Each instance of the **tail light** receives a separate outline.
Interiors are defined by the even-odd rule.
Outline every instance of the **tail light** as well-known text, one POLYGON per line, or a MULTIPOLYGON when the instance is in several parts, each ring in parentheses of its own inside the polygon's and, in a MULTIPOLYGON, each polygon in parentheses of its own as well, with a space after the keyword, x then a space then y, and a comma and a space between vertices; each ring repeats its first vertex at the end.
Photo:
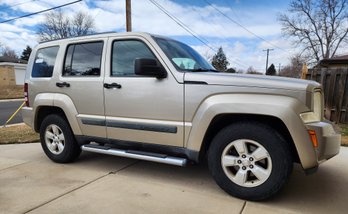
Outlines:
POLYGON ((28 87, 28 83, 25 83, 24 86, 24 98, 26 106, 29 107, 30 105, 29 104, 29 100, 28 87))

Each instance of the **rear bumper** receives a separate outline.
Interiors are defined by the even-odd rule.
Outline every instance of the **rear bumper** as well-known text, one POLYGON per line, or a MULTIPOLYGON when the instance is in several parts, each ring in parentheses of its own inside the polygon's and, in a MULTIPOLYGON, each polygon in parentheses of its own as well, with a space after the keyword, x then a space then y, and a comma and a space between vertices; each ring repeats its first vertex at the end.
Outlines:
POLYGON ((21 113, 22 113, 22 117, 24 122, 25 123, 34 129, 34 121, 33 112, 33 108, 29 107, 23 107, 21 113))
POLYGON ((339 153, 341 141, 341 134, 337 133, 335 130, 333 125, 329 122, 318 122, 314 123, 306 124, 307 129, 310 130, 314 130, 316 133, 317 138, 318 142, 318 147, 316 148, 317 160, 318 164, 327 160, 333 157, 339 153))

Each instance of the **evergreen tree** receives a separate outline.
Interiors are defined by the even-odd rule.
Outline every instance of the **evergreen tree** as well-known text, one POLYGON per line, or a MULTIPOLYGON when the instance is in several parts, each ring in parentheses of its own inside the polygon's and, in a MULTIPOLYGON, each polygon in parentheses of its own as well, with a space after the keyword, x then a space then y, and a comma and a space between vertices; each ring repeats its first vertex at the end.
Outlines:
POLYGON ((20 58, 22 60, 26 60, 27 62, 32 51, 32 48, 31 47, 27 45, 25 49, 24 49, 20 58))
POLYGON ((224 72, 229 73, 236 73, 236 70, 233 68, 229 68, 224 72))
POLYGON ((228 64, 229 66, 229 62, 228 62, 225 54, 222 48, 223 47, 220 47, 217 52, 213 57, 211 62, 215 69, 219 71, 225 72, 227 69, 228 64))
POLYGON ((274 64, 271 64, 269 68, 267 69, 266 74, 267 75, 272 75, 272 76, 276 74, 276 70, 274 64))

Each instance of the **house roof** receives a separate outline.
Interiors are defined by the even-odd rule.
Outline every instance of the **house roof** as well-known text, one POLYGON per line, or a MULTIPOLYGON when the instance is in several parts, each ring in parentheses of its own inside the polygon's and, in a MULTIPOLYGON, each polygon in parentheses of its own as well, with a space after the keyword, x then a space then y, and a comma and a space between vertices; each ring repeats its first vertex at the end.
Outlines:
POLYGON ((0 56, 0 62, 7 62, 16 63, 27 64, 27 61, 25 60, 17 59, 12 57, 4 56, 0 56))
POLYGON ((342 55, 340 56, 336 56, 330 59, 335 60, 348 60, 348 55, 342 55))
POLYGON ((348 66, 348 55, 342 55, 340 56, 336 56, 329 59, 324 59, 320 61, 320 64, 323 65, 341 64, 347 64, 348 66))

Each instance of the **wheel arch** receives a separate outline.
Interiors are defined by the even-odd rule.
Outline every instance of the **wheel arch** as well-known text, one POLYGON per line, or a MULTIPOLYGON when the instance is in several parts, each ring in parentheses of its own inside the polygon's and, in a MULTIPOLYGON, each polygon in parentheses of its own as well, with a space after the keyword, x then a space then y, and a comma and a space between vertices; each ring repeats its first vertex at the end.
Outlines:
POLYGON ((39 132, 41 125, 45 117, 46 117, 51 114, 56 114, 62 116, 66 121, 67 119, 67 118, 64 112, 61 108, 54 106, 38 106, 36 109, 36 116, 34 124, 34 130, 37 132, 39 132))
POLYGON ((64 117, 69 124, 72 130, 75 135, 79 135, 82 133, 80 128, 76 117, 78 113, 73 102, 70 97, 64 94, 52 93, 42 93, 35 96, 34 107, 35 116, 34 121, 34 130, 39 131, 41 123, 46 116, 50 114, 58 114, 64 117))
POLYGON ((286 141, 291 149, 291 152, 293 156, 293 160, 296 162, 300 162, 298 154, 292 137, 289 131, 286 126, 282 120, 276 117, 267 115, 262 115, 240 114, 220 114, 216 115, 210 123, 208 128, 204 136, 201 148, 199 154, 200 159, 203 159, 205 156, 214 136, 222 129, 231 124, 241 122, 255 122, 262 123, 266 125, 275 129, 279 134, 283 136, 286 141))

